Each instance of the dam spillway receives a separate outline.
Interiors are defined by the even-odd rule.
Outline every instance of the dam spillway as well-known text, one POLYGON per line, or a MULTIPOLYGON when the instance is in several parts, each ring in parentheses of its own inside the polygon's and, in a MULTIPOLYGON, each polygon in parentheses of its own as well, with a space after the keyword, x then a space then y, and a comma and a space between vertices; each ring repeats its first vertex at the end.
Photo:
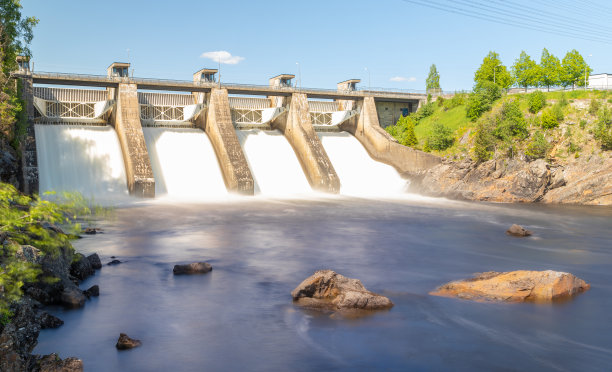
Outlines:
POLYGON ((206 133, 199 129, 185 128, 144 127, 143 131, 155 179, 155 194, 159 196, 164 195, 183 198, 208 198, 228 195, 218 162, 212 145, 206 133))
POLYGON ((236 130, 237 135, 246 157, 255 182, 255 193, 266 195, 292 195, 312 193, 312 190, 305 176, 293 149, 284 136, 277 130, 246 129, 248 130, 236 130))
POLYGON ((107 125, 101 126, 71 125, 46 125, 36 124, 35 128, 39 170, 40 194, 53 191, 79 192, 88 198, 104 200, 128 195, 124 162, 116 133, 113 128, 107 125))
POLYGON ((353 136, 346 132, 317 132, 330 159, 340 179, 341 185, 340 193, 345 195, 358 196, 388 196, 397 195, 405 192, 407 183, 393 167, 372 159, 360 142, 353 136))

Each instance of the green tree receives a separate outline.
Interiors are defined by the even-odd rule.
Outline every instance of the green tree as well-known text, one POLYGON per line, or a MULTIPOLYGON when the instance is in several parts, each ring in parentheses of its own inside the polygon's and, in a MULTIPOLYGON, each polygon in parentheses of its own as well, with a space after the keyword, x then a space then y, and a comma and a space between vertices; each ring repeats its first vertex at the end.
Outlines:
POLYGON ((534 114, 538 112, 546 105, 546 101, 545 94, 539 90, 537 90, 532 93, 528 95, 528 111, 534 114))
POLYGON ((406 116, 399 119, 403 120, 405 129, 401 138, 400 143, 405 146, 414 147, 418 145, 418 141, 414 130, 415 126, 415 119, 410 116, 406 116))
POLYGON ((491 51, 483 60, 482 64, 475 73, 474 79, 477 84, 481 84, 485 82, 492 82, 504 89, 509 88, 513 83, 513 79, 509 71, 500 61, 498 53, 491 51))
POLYGON ((558 58, 554 55, 550 54, 546 48, 543 48, 540 64, 539 82, 541 86, 546 86, 549 92, 551 86, 555 86, 560 84, 563 71, 561 64, 558 58))
POLYGON ((494 123, 486 118, 478 122, 474 139, 474 145, 472 149, 473 155, 473 159, 477 162, 482 162, 486 161, 490 159, 495 149, 495 139, 493 135, 493 127, 494 123))
POLYGON ((448 148, 453 145, 454 141, 454 136, 452 130, 441 123, 435 122, 432 126, 431 132, 426 141, 427 145, 430 149, 439 150, 444 150, 448 148))
POLYGON ((538 131, 534 134, 525 151, 525 155, 530 159, 537 159, 546 157, 550 145, 542 133, 538 131))
POLYGON ((426 88, 427 92, 432 91, 436 92, 441 90, 440 83, 440 77, 439 73, 435 64, 431 64, 429 74, 426 80, 426 88))
POLYGON ((565 87, 572 86, 572 90, 577 86, 584 86, 586 78, 592 71, 592 70, 586 63, 584 59, 577 50, 573 49, 572 51, 566 53, 566 54, 562 61, 562 69, 563 71, 561 80, 561 84, 565 87))
POLYGON ((536 62, 528 55, 527 55, 525 51, 522 51, 519 57, 512 66, 512 70, 515 81, 520 87, 524 87, 526 92, 529 86, 533 86, 537 85, 539 77, 539 68, 536 62))

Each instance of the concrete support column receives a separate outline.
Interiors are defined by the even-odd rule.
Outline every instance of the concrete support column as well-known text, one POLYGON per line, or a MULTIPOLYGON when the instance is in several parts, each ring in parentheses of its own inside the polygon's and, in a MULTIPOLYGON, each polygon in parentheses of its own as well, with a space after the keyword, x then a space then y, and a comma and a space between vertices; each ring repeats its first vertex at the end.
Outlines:
POLYGON ((142 128, 140 118, 140 111, 138 101, 136 84, 126 83, 120 83, 116 92, 116 106, 111 116, 111 123, 117 132, 123 155, 128 185, 129 194, 141 197, 155 197, 155 182, 142 128))
POLYGON ((373 159, 387 164, 392 166, 399 172, 403 174, 413 174, 430 168, 440 163, 441 159, 439 157, 401 145, 380 126, 377 115, 375 102, 373 97, 365 97, 363 101, 357 105, 361 107, 359 116, 340 125, 340 129, 347 131, 354 135, 362 144, 373 159))
POLYGON ((283 115, 272 122, 272 127, 281 131, 287 139, 293 148, 296 154, 304 172, 311 186, 314 190, 332 193, 338 193, 340 189, 340 181, 324 149, 322 144, 313 127, 311 122, 308 103, 306 94, 301 93, 294 93, 289 101, 289 110, 287 115, 283 115))
POLYGON ((239 142, 232 122, 227 90, 213 88, 208 99, 208 105, 206 117, 196 121, 196 124, 205 130, 212 144, 218 159, 224 179, 225 184, 228 191, 248 195, 254 195, 254 181, 245 156, 239 142))
POLYGON ((37 156, 35 130, 33 120, 34 116, 33 95, 33 80, 30 74, 30 76, 19 79, 21 87, 20 95, 25 104, 25 108, 27 119, 27 124, 25 140, 21 148, 22 172, 21 183, 20 187, 25 194, 33 194, 39 192, 39 175, 37 161, 37 156))

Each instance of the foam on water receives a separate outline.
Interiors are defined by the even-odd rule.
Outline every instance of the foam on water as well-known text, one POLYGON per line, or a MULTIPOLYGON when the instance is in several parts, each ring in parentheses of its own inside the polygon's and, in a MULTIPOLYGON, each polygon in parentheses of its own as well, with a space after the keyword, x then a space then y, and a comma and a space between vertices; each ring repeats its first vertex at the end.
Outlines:
POLYGON ((266 131, 255 129, 249 130, 236 130, 237 135, 251 170, 255 183, 255 193, 279 196, 286 195, 309 194, 313 192, 292 147, 279 131, 266 131))
POLYGON ((124 163, 117 135, 113 128, 109 126, 59 125, 40 125, 36 124, 35 129, 38 167, 39 173, 39 190, 41 194, 48 191, 78 191, 86 197, 101 200, 115 199, 119 197, 126 197, 128 193, 124 163))
POLYGON ((199 129, 177 128, 145 127, 143 131, 152 166, 155 179, 155 186, 156 196, 166 195, 172 198, 186 198, 193 199, 221 197, 228 195, 220 168, 212 145, 206 133, 199 129))
POLYGON ((407 180, 403 179, 394 168, 386 164, 376 161, 370 157, 366 150, 356 138, 347 132, 317 132, 319 137, 340 179, 341 185, 341 194, 354 196, 385 197, 404 194, 408 184, 407 180))

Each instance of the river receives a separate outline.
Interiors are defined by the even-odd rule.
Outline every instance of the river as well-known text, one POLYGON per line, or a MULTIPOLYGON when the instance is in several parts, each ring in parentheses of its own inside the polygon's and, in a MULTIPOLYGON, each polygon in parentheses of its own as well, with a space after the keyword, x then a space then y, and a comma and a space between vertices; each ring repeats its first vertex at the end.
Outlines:
POLYGON ((82 310, 51 309, 66 322, 61 328, 41 332, 35 353, 59 352, 61 357, 76 356, 83 359, 86 371, 329 371, 379 370, 468 371, 480 370, 563 371, 608 371, 612 363, 612 208, 467 203, 416 197, 372 200, 359 198, 314 196, 308 199, 235 198, 219 202, 180 204, 167 200, 137 203, 115 209, 114 218, 98 223, 105 233, 74 241, 75 248, 86 254, 97 252, 106 264, 114 255, 125 263, 106 267, 82 284, 83 289, 98 283, 101 297, 91 299, 82 310), (551 304, 489 304, 431 296, 427 293, 443 283, 484 271, 509 271, 519 269, 541 270, 548 269, 571 272, 592 285, 590 290, 567 302, 551 304), (316 270, 328 268, 362 281, 368 289, 386 295, 396 304, 392 309, 356 319, 347 319, 294 308, 289 292, 316 270), (172 273, 173 264, 207 260, 214 270, 207 275, 174 277, 172 273), (141 348, 118 352, 114 346, 120 331, 143 341, 141 348), (512 238, 503 233, 513 223, 524 225, 536 234, 529 238, 512 238))

